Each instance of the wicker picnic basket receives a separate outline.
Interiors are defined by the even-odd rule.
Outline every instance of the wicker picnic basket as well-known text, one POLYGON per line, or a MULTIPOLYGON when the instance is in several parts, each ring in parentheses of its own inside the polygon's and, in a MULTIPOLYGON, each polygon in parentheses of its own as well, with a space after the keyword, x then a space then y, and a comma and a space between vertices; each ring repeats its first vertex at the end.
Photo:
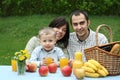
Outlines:
POLYGON ((119 75, 120 73, 120 54, 118 55, 119 54, 114 54, 110 52, 110 51, 113 46, 113 45, 117 43, 118 44, 120 44, 120 41, 112 42, 112 33, 111 29, 108 25, 104 24, 100 25, 99 25, 96 30, 96 38, 95 36, 96 40, 96 46, 89 48, 85 49, 84 51, 86 58, 86 60, 95 59, 97 61, 107 69, 109 73, 109 75, 113 75, 111 76, 115 75, 119 75), (107 29, 108 31, 109 29, 110 39, 110 43, 101 45, 98 45, 98 35, 99 29, 102 27, 106 27, 107 29))

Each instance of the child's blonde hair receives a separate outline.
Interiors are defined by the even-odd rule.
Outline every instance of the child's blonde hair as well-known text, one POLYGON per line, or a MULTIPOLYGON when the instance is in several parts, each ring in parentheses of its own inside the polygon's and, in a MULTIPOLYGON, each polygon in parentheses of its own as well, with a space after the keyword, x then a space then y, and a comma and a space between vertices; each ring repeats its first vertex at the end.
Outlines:
POLYGON ((56 34, 54 30, 53 29, 53 28, 48 27, 44 27, 44 28, 40 30, 38 36, 39 34, 39 39, 40 39, 42 35, 54 35, 52 36, 56 38, 56 34))

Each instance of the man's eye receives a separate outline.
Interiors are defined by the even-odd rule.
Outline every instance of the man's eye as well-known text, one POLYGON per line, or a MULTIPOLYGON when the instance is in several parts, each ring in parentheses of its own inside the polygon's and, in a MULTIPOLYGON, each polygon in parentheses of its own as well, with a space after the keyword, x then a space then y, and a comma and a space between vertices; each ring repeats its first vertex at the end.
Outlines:
POLYGON ((83 25, 85 22, 86 21, 83 21, 79 23, 81 24, 79 25, 83 25))
POLYGON ((73 23, 74 26, 77 26, 79 24, 77 23, 73 23))

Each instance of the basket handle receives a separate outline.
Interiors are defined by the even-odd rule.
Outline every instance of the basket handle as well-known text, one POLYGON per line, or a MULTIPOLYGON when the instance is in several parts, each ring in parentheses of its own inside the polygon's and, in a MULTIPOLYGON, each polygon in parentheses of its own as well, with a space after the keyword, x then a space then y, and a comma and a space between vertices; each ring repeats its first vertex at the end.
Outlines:
POLYGON ((96 46, 98 46, 98 33, 101 27, 106 27, 109 32, 110 40, 110 44, 112 41, 112 32, 111 28, 107 25, 106 24, 102 24, 98 26, 96 30, 96 46))

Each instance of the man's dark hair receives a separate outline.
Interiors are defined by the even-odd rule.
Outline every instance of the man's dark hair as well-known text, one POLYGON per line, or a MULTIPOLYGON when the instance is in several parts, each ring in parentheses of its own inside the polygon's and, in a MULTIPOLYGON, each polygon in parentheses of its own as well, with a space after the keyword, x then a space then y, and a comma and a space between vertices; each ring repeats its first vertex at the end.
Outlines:
POLYGON ((72 17, 73 15, 77 16, 81 14, 83 14, 88 22, 88 20, 89 20, 87 12, 83 10, 75 10, 75 11, 71 13, 70 18, 70 22, 72 25, 72 17))

